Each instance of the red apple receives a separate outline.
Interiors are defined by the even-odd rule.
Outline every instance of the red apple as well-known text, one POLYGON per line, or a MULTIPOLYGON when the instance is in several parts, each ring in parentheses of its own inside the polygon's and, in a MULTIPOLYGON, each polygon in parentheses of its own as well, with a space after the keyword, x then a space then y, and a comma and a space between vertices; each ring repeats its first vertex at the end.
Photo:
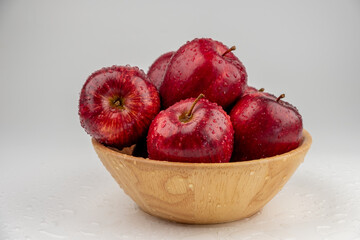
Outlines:
POLYGON ((202 94, 196 99, 192 98, 183 100, 160 112, 151 124, 149 130, 147 140, 147 146, 150 159, 180 162, 214 163, 227 162, 230 160, 233 148, 233 128, 229 117, 220 106, 205 99, 199 99, 203 96, 202 94))
MULTIPOLYGON (((248 86, 245 88, 245 90, 242 96, 242 97, 250 93, 255 92, 263 92, 264 90, 264 88, 262 88, 258 90, 254 87, 248 86)), ((225 109, 224 109, 229 115, 231 111, 236 104, 238 102, 235 102, 233 103, 225 109)))
POLYGON ((302 135, 303 125, 301 116, 296 108, 287 102, 281 100, 284 94, 277 98, 270 94, 256 91, 243 96, 237 103, 232 110, 230 114, 235 133, 235 140, 232 161, 240 161, 256 159, 274 156, 290 151, 298 147, 302 140, 302 135))
POLYGON ((235 47, 229 48, 220 42, 209 39, 196 39, 187 43, 181 47, 174 54, 169 63, 165 73, 163 82, 160 88, 160 94, 162 98, 162 105, 166 108, 172 105, 180 100, 192 97, 197 97, 200 93, 204 93, 206 97, 209 101, 215 102, 225 108, 239 98, 243 93, 245 89, 247 81, 247 76, 245 68, 238 58, 231 52, 235 47))
POLYGON ((162 83, 166 68, 170 60, 174 53, 173 51, 169 52, 168 52, 162 55, 154 61, 154 62, 150 67, 147 74, 150 80, 155 86, 159 91, 160 88, 162 83))
POLYGON ((244 94, 243 92, 243 96, 249 94, 249 93, 258 92, 258 91, 260 92, 264 92, 264 88, 257 89, 257 88, 251 86, 247 86, 245 89, 244 94))
POLYGON ((81 124, 87 133, 103 144, 119 148, 129 146, 137 142, 140 137, 144 136, 151 122, 159 111, 160 107, 160 102, 159 95, 154 85, 150 83, 143 71, 135 67, 112 66, 114 67, 104 68, 95 72, 88 78, 83 87, 80 95, 79 108, 79 113, 81 124))

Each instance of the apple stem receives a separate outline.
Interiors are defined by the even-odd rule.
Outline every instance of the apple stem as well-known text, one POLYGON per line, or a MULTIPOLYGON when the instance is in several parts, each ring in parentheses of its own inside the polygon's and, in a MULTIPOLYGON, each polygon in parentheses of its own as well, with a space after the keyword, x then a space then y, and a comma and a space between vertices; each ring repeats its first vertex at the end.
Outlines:
POLYGON ((257 91, 262 92, 264 92, 265 89, 263 88, 261 88, 257 91))
POLYGON ((226 50, 222 55, 223 56, 224 56, 228 53, 237 49, 235 48, 237 47, 233 46, 232 47, 226 50))
POLYGON ((120 101, 118 100, 117 99, 114 103, 115 106, 119 106, 118 107, 122 105, 120 101))
POLYGON ((185 120, 188 120, 192 118, 192 111, 193 111, 195 106, 198 101, 204 97, 205 97, 205 95, 201 93, 200 94, 195 100, 189 111, 185 114, 185 120))
POLYGON ((117 98, 115 99, 110 101, 111 106, 116 108, 119 109, 123 110, 124 108, 124 100, 121 98, 117 98))
POLYGON ((279 102, 279 100, 285 97, 285 94, 281 94, 277 99, 276 101, 279 102))

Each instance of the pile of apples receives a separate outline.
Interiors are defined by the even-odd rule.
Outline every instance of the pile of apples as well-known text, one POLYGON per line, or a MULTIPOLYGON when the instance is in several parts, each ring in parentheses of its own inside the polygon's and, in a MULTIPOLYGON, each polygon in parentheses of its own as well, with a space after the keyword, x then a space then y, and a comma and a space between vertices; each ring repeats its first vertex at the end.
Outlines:
POLYGON ((278 97, 271 94, 247 85, 247 75, 244 65, 234 54, 235 47, 228 48, 220 42, 205 37, 187 42, 176 51, 163 54, 151 66, 147 74, 137 67, 123 66, 114 66, 98 70, 88 77, 81 91, 79 105, 79 113, 81 124, 88 134, 104 145, 120 149, 136 144, 134 154, 152 159, 181 162, 215 163, 250 160, 273 156, 287 152, 298 147, 302 140, 302 117, 294 106, 282 100, 284 93, 278 97))

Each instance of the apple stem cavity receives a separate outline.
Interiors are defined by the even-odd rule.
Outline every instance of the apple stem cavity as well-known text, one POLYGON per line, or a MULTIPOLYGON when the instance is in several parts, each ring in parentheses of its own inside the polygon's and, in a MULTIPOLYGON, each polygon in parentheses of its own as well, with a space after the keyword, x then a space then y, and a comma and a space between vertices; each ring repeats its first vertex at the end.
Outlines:
POLYGON ((117 99, 114 103, 115 106, 121 106, 121 102, 118 100, 117 99))
POLYGON ((118 98, 114 99, 111 103, 113 104, 110 104, 114 107, 122 110, 125 109, 124 106, 124 100, 121 98, 118 98))
POLYGON ((179 119, 181 122, 187 122, 191 119, 193 114, 193 110, 195 106, 199 100, 205 97, 205 95, 201 93, 194 101, 191 107, 187 113, 183 115, 180 116, 179 119))
POLYGON ((262 92, 266 91, 265 90, 264 88, 261 88, 257 91, 262 92))
POLYGON ((285 97, 285 94, 281 94, 276 100, 278 103, 279 101, 279 100, 285 97))
POLYGON ((222 55, 223 56, 224 56, 228 53, 237 49, 235 48, 237 47, 233 46, 231 47, 225 51, 222 55))

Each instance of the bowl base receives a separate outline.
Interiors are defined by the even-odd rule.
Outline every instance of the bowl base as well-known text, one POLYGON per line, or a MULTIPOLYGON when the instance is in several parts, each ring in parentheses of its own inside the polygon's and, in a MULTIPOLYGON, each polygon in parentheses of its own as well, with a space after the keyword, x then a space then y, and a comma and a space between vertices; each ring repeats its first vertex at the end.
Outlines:
POLYGON ((167 221, 180 224, 198 225, 202 225, 221 224, 230 223, 232 222, 244 220, 249 218, 254 217, 262 211, 262 209, 256 211, 252 213, 245 216, 234 219, 229 219, 221 221, 198 220, 181 219, 174 216, 166 216, 159 214, 155 212, 148 211, 138 205, 139 209, 140 209, 145 213, 153 217, 154 217, 167 221))

